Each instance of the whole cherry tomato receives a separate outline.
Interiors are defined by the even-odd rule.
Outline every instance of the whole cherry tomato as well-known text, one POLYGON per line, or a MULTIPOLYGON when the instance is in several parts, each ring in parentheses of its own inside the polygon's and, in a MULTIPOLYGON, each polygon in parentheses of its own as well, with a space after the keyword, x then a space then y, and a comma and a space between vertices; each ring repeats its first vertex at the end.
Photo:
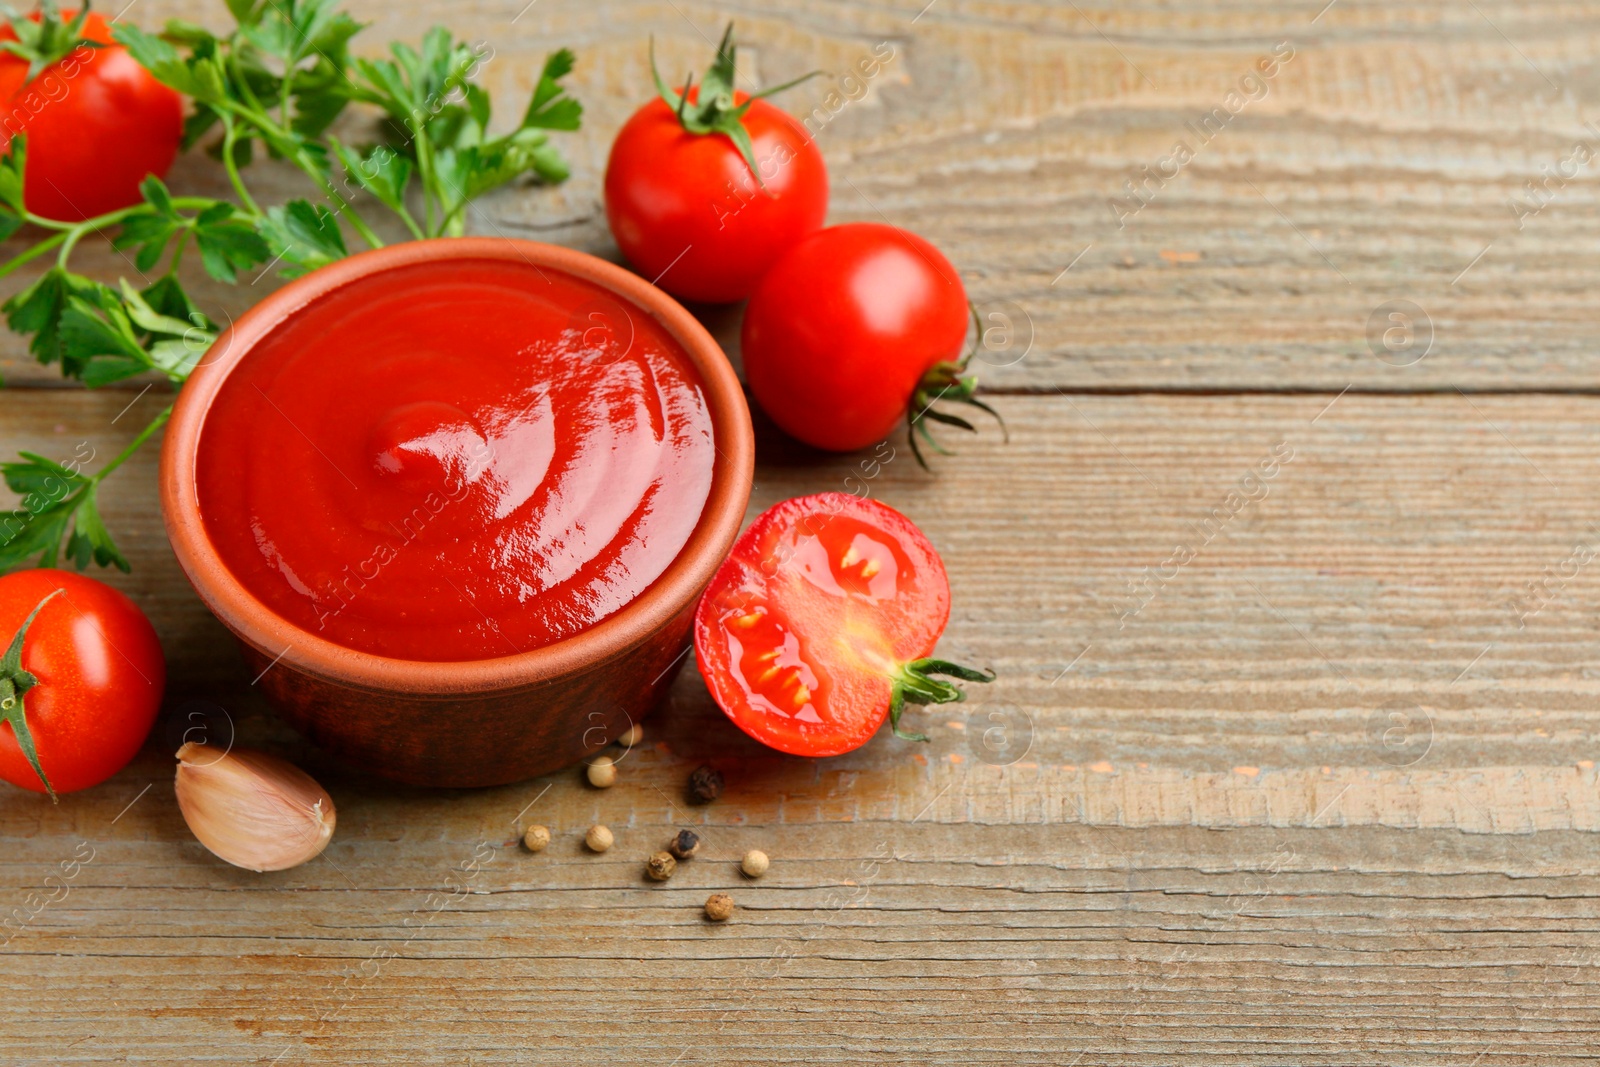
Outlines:
POLYGON ((124 594, 92 578, 59 569, 33 569, 0 577, 0 640, 9 643, 0 665, 0 778, 25 789, 56 794, 84 789, 104 781, 126 765, 139 750, 156 718, 165 683, 165 662, 152 624, 124 594))
POLYGON ((783 501, 761 515, 739 539, 698 604, 695 620, 695 647, 698 666, 715 701, 742 731, 772 748, 799 756, 832 756, 861 747, 889 717, 897 736, 925 741, 925 737, 900 730, 903 706, 964 700, 962 689, 936 676, 987 683, 995 676, 929 657, 950 617, 950 592, 942 561, 921 531, 900 513, 875 501, 836 491, 783 501))
POLYGON ((762 407, 782 429, 799 440, 825 450, 852 451, 883 440, 902 417, 910 416, 912 448, 920 462, 919 436, 943 452, 928 430, 927 419, 972 430, 970 422, 932 407, 936 401, 961 402, 994 412, 973 395, 977 381, 965 372, 964 346, 970 313, 965 289, 954 267, 930 242, 899 228, 875 223, 852 223, 829 228, 802 241, 781 258, 761 281, 747 308, 741 332, 746 381, 762 407))
POLYGON ((822 227, 827 207, 827 173, 821 154, 804 125, 761 98, 788 86, 765 91, 754 98, 733 90, 735 50, 728 27, 716 60, 699 87, 671 94, 657 75, 661 96, 640 108, 621 129, 612 147, 605 176, 605 208, 612 233, 625 256, 645 276, 679 298, 705 302, 727 302, 745 298, 772 263, 793 244, 822 227))
POLYGON ((97 12, 58 13, 50 2, 42 12, 0 27, 0 41, 16 42, 26 54, 0 53, 0 100, 5 101, 0 133, 8 143, 17 134, 26 134, 25 204, 31 212, 57 221, 77 221, 139 203, 139 185, 147 175, 165 176, 178 151, 184 125, 180 95, 158 81, 113 40, 108 23, 97 12))

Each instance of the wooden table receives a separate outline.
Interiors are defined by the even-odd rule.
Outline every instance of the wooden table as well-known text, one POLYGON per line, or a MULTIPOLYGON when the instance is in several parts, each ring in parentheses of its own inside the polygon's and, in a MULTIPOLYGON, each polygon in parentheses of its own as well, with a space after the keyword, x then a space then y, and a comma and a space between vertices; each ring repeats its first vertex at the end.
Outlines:
MULTIPOLYGON (((726 17, 737 18, 752 79, 772 83, 814 68, 841 72, 885 41, 895 59, 852 99, 818 79, 782 98, 812 119, 832 172, 834 221, 886 219, 926 234, 958 264, 995 333, 984 376, 1011 441, 988 429, 925 475, 897 439, 870 492, 913 516, 945 554, 956 604, 942 650, 1001 676, 969 703, 927 714, 929 746, 883 738, 847 757, 812 763, 766 753, 725 725, 691 669, 605 793, 570 772, 498 790, 434 794, 349 775, 270 718, 220 626, 200 607, 173 562, 155 509, 153 449, 107 483, 107 513, 135 567, 114 580, 154 618, 170 658, 170 701, 215 700, 231 713, 240 741, 294 757, 330 787, 340 824, 325 860, 262 877, 217 862, 187 834, 171 794, 171 742, 159 734, 126 772, 57 806, 14 790, 0 797, 0 903, 11 909, 77 850, 94 853, 69 891, 0 950, 0 1063, 357 1064, 892 1062, 896 1063, 1473 1065, 1593 1062, 1600 1023, 1600 827, 1595 710, 1600 693, 1596 399, 1594 285, 1600 261, 1596 164, 1513 207, 1581 142, 1600 150, 1600 5, 1550 0, 1358 0, 1210 3, 763 0, 758 4, 356 1, 368 51, 441 20, 496 49, 481 79, 509 109, 526 96, 546 49, 573 45, 586 115, 566 186, 505 191, 473 218, 475 232, 541 238, 616 256, 599 207, 599 178, 611 134, 650 90, 644 44, 654 34, 665 71, 699 67, 726 17), (642 879, 642 859, 684 825, 704 834, 704 853, 663 886, 642 879), (706 808, 684 803, 685 776, 706 760, 727 772, 727 794, 706 808), (734 922, 708 925, 699 905, 723 888, 740 904, 734 922), (1233 108, 1227 95, 1277 47, 1280 63, 1233 108), (741 880, 734 861, 753 846, 774 858, 760 882, 741 880), (593 857, 578 842, 596 820, 616 830, 617 847, 593 857), (513 844, 530 821, 556 834, 538 857, 513 844)), ((66 389, 7 337, 1 449, 68 455, 81 439, 109 456, 165 401, 159 391, 66 389)), ((811 455, 765 432, 752 508, 861 477, 860 458, 811 455)), ((150 27, 173 13, 219 25, 220 3, 146 0, 128 16, 150 27)), ((221 189, 204 157, 180 163, 176 188, 221 189)), ((91 268, 109 280, 132 269, 111 253, 90 251, 91 268)), ((258 293, 206 289, 236 314, 258 293)), ((733 351, 738 311, 708 317, 733 351)))

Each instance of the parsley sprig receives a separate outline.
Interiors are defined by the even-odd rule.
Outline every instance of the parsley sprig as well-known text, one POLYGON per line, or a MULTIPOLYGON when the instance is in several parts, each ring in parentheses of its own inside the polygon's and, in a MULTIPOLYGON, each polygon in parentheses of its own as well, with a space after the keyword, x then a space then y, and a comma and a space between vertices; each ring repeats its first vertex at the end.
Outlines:
MULTIPOLYGON (((363 27, 330 0, 226 0, 237 26, 223 37, 184 21, 170 21, 160 36, 118 23, 113 35, 144 68, 192 101, 182 140, 186 149, 202 143, 227 171, 232 199, 176 196, 154 175, 144 181, 137 205, 78 222, 58 222, 29 213, 23 201, 27 139, 17 135, 0 163, 0 241, 31 227, 38 239, 0 266, 0 277, 53 252, 55 261, 37 280, 0 306, 8 327, 27 336, 34 357, 92 388, 153 372, 180 386, 221 332, 183 289, 178 267, 191 248, 208 276, 232 285, 246 271, 295 277, 349 254, 346 228, 360 248, 385 244, 362 212, 376 206, 394 215, 414 239, 463 234, 470 201, 526 175, 547 183, 563 181, 569 169, 547 132, 577 130, 583 109, 561 84, 575 60, 565 48, 549 56, 521 121, 508 133, 492 137, 490 95, 472 81, 487 55, 440 27, 428 31, 419 48, 393 43, 387 59, 354 58, 348 46, 363 27), (70 257, 82 239, 105 233, 146 277, 166 263, 157 280, 138 289, 123 279, 114 287, 70 270, 70 257), (291 163, 309 179, 315 193, 277 206, 258 203, 243 177, 258 152, 291 163), (348 144, 330 131, 353 104, 371 109, 379 123, 372 144, 348 144)), ((0 512, 0 572, 36 561, 52 566, 63 556, 81 569, 93 563, 129 569, 97 512, 96 491, 101 482, 165 424, 170 405, 93 476, 30 452, 0 466, 0 476, 22 500, 11 512, 0 512)))

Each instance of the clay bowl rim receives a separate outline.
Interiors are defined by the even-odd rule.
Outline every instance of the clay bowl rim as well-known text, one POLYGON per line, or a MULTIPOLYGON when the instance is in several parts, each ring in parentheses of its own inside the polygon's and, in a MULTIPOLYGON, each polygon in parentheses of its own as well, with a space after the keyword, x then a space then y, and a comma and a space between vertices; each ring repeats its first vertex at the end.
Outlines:
POLYGON ((741 526, 753 478, 755 440, 742 387, 725 353, 702 325, 672 297, 629 271, 581 251, 521 239, 469 237, 413 241, 358 253, 289 282, 241 315, 210 348, 222 356, 203 360, 180 391, 165 435, 160 458, 160 496, 164 523, 179 564, 206 605, 237 636, 279 665, 346 687, 417 696, 471 695, 528 687, 603 664, 646 642, 690 606, 721 565, 741 526), (225 565, 207 533, 198 503, 195 461, 205 419, 224 382, 261 340, 309 304, 359 279, 401 267, 466 259, 511 261, 549 268, 592 282, 657 320, 687 353, 704 386, 717 454, 705 509, 683 548, 661 576, 632 602, 591 628, 543 647, 508 656, 470 661, 428 661, 393 658, 346 648, 284 619, 252 595, 225 565))

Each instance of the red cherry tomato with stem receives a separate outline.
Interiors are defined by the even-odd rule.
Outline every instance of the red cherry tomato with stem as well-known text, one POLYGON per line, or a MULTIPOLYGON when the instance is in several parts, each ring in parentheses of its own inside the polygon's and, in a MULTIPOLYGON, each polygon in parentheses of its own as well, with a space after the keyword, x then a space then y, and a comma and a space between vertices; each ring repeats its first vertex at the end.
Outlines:
POLYGON ((166 176, 179 148, 183 127, 182 101, 177 92, 155 80, 123 47, 114 44, 109 24, 97 12, 56 12, 52 3, 41 12, 0 26, 0 41, 12 41, 24 54, 0 52, 0 100, 4 100, 4 136, 26 135, 24 202, 30 212, 52 220, 73 222, 111 212, 141 202, 140 184, 147 175, 166 176))
POLYGON ((23 788, 53 795, 84 789, 106 780, 127 764, 139 750, 156 718, 165 684, 165 665, 159 641, 149 621, 124 594, 90 577, 55 569, 32 569, 0 577, 0 639, 9 641, 0 665, 0 778, 23 788))
POLYGON ((926 742, 927 737, 900 730, 903 705, 943 703, 965 699, 963 691, 945 678, 988 683, 995 675, 929 657, 949 620, 950 594, 943 562, 921 531, 894 508, 837 491, 787 500, 764 512, 739 539, 698 604, 695 620, 695 647, 698 666, 715 701, 743 732, 777 750, 801 756, 833 756, 859 748, 889 719, 897 736, 926 742))
POLYGON ((796 83, 763 91, 754 97, 734 89, 735 54, 730 24, 714 63, 700 84, 672 94, 656 74, 660 97, 642 106, 621 129, 613 145, 604 178, 607 219, 620 249, 641 274, 681 299, 713 303, 731 302, 748 296, 758 280, 787 249, 822 226, 827 211, 827 172, 820 152, 804 125, 762 98, 796 83))
POLYGON ((937 451, 945 452, 929 431, 929 421, 975 430, 969 421, 935 408, 938 402, 965 403, 1000 417, 975 395, 977 380, 965 371, 970 355, 962 355, 971 314, 964 287, 954 267, 931 243, 902 229, 877 223, 851 223, 828 228, 796 245, 763 277, 747 308, 741 332, 746 379, 759 404, 783 430, 801 441, 829 451, 853 451, 883 440, 903 417, 908 419, 914 455, 923 463, 919 437, 937 451))

